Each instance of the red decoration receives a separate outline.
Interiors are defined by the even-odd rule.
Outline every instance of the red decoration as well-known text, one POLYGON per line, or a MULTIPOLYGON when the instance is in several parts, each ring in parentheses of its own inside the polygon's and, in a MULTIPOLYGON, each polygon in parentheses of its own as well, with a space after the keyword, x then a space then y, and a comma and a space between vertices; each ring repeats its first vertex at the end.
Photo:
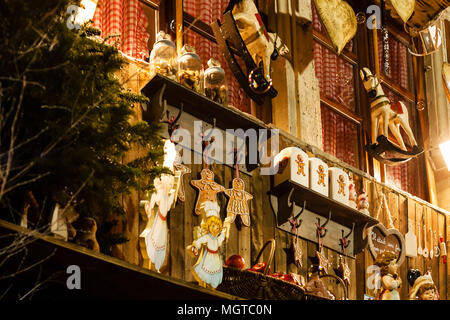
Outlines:
POLYGON ((245 261, 242 256, 238 255, 231 255, 226 261, 226 266, 233 267, 239 269, 244 269, 245 267, 245 261))

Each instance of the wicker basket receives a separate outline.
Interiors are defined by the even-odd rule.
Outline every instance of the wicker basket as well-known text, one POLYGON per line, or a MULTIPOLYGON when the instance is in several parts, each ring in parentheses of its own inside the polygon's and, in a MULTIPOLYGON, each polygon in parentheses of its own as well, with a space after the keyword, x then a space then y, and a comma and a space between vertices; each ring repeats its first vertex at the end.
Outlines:
POLYGON ((275 250, 275 240, 271 238, 263 247, 256 258, 256 262, 258 262, 265 248, 267 248, 269 244, 271 245, 269 258, 264 273, 260 273, 247 270, 241 270, 236 268, 223 266, 223 278, 222 283, 216 289, 245 299, 283 300, 302 300, 306 299, 305 291, 301 287, 286 281, 272 277, 267 275, 269 267, 273 259, 275 250))

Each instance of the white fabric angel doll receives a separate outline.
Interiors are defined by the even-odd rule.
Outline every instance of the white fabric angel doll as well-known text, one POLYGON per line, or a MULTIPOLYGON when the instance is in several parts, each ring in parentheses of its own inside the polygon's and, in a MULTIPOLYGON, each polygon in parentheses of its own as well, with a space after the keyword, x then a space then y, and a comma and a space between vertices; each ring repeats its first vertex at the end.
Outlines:
POLYGON ((222 257, 220 256, 219 249, 225 239, 225 236, 230 223, 228 217, 223 224, 219 216, 220 208, 216 202, 210 201, 202 203, 201 208, 206 214, 206 220, 202 222, 201 227, 202 231, 202 235, 189 246, 187 247, 188 251, 196 257, 198 257, 197 263, 193 266, 191 270, 195 278, 201 286, 205 287, 210 286, 215 289, 222 282, 223 270, 222 257))
MULTIPOLYGON (((155 216, 151 229, 147 228, 142 232, 141 237, 145 237, 146 249, 150 261, 154 264, 156 270, 159 271, 164 262, 166 256, 167 238, 168 229, 167 224, 167 215, 172 205, 176 198, 176 189, 174 176, 165 174, 163 174, 159 177, 154 179, 154 184, 156 191, 151 197, 149 206, 146 206, 146 212, 149 218, 149 220, 155 205, 158 205, 158 210, 155 216)), ((167 140, 164 147, 165 154, 163 166, 173 170, 173 162, 175 158, 175 147, 173 143, 167 140)))

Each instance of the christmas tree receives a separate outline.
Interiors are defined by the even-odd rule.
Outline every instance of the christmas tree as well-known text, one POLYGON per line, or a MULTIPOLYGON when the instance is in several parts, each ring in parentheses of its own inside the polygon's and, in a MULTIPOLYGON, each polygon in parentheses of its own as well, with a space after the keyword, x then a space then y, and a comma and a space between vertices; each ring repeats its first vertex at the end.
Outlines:
POLYGON ((78 5, 77 1, 65 0, 28 1, 24 0, 0 0, 0 195, 1 209, 0 218, 18 222, 27 203, 32 203, 31 207, 40 217, 33 222, 36 228, 47 224, 55 203, 59 203, 62 207, 72 206, 81 217, 94 217, 99 227, 97 235, 102 251, 109 253, 112 245, 126 240, 119 234, 111 234, 112 226, 124 213, 121 201, 121 196, 134 190, 149 190, 154 177, 164 171, 158 164, 163 154, 161 141, 157 134, 159 124, 151 125, 142 121, 131 124, 134 103, 146 102, 146 97, 125 91, 115 74, 126 63, 119 51, 97 37, 99 33, 85 24, 81 29, 69 28, 67 22, 70 16, 66 9, 73 4, 78 5), (139 157, 127 164, 122 161, 126 153, 139 149, 139 157))

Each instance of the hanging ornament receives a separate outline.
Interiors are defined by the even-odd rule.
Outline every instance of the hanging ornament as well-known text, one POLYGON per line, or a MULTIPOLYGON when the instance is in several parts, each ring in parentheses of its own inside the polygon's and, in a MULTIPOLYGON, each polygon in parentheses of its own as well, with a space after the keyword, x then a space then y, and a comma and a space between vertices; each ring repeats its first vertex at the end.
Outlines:
POLYGON ((195 207, 195 213, 200 216, 201 210, 201 206, 204 202, 208 201, 217 202, 216 194, 225 191, 225 188, 214 181, 214 173, 210 170, 205 168, 201 172, 201 180, 193 180, 190 182, 193 187, 197 189, 199 193, 195 207))
POLYGON ((183 202, 185 201, 185 192, 183 178, 185 174, 187 174, 191 173, 191 169, 188 167, 180 163, 178 164, 174 164, 174 167, 175 169, 179 174, 180 175, 179 180, 180 181, 178 193, 178 199, 183 202))
POLYGON ((249 227, 250 225, 249 207, 247 203, 248 201, 253 199, 253 196, 249 193, 245 191, 245 184, 243 180, 239 176, 239 165, 237 159, 237 153, 235 149, 235 157, 236 177, 232 182, 232 188, 224 190, 225 195, 229 197, 229 201, 227 207, 227 217, 229 217, 231 222, 235 221, 236 215, 240 215, 242 221, 245 226, 249 227))
POLYGON ((385 5, 385 0, 381 0, 382 21, 382 25, 381 29, 383 44, 384 68, 384 71, 385 75, 389 76, 390 74, 390 59, 389 48, 389 33, 387 27, 387 17, 385 5))
POLYGON ((223 275, 223 268, 222 259, 219 250, 226 238, 226 234, 231 222, 227 217, 223 223, 220 217, 220 208, 216 201, 207 201, 202 203, 200 208, 204 214, 205 220, 202 220, 200 233, 198 238, 194 239, 193 243, 187 247, 188 252, 194 257, 199 257, 196 263, 190 270, 201 287, 211 287, 215 289, 222 281, 223 275))
MULTIPOLYGON (((162 174, 161 176, 154 179, 155 192, 151 196, 150 201, 144 201, 144 207, 147 218, 147 226, 140 235, 142 248, 142 252, 144 259, 144 264, 150 269, 152 262, 157 272, 159 272, 166 258, 168 226, 167 225, 167 216, 172 206, 176 201, 178 189, 178 185, 174 175, 162 174)), ((173 171, 174 170, 173 163, 176 157, 175 144, 167 139, 164 146, 164 161, 163 166, 173 171)))

